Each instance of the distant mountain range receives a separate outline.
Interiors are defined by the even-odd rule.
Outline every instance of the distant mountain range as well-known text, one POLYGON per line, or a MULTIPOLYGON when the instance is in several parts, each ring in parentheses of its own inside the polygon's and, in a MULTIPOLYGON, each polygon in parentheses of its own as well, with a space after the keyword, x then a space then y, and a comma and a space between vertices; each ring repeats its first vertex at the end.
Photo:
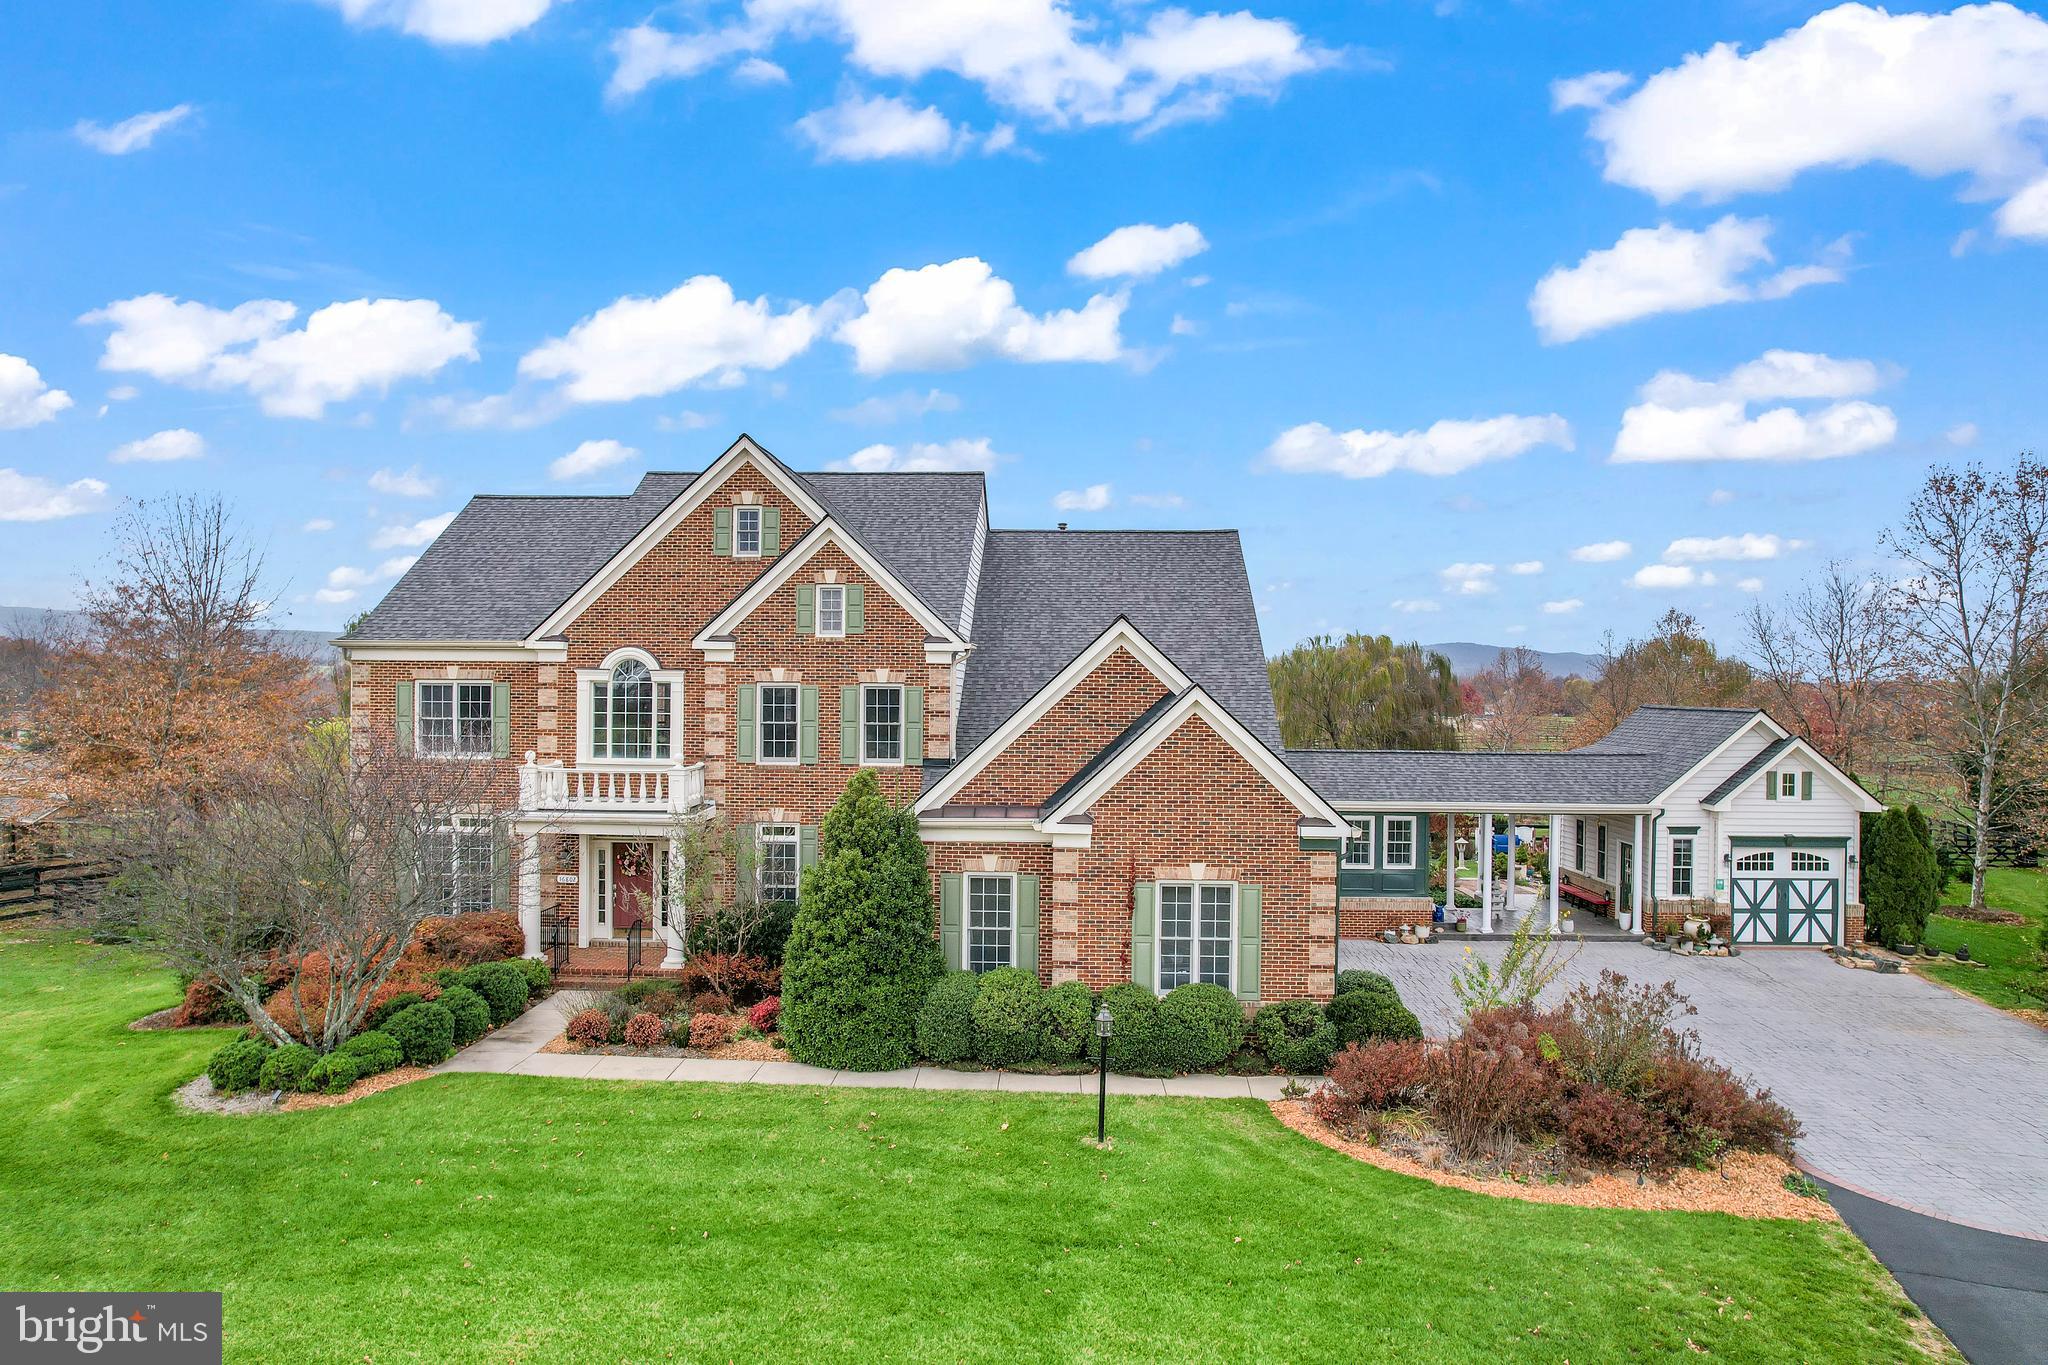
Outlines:
MULTIPOLYGON (((0 606, 0 637, 34 638, 44 631, 58 630, 80 623, 80 613, 59 609, 0 606)), ((302 651, 317 663, 333 662, 339 655, 329 642, 335 632, 287 629, 266 632, 287 645, 302 651)))
MULTIPOLYGON (((1455 676, 1466 678, 1490 668, 1503 648, 1512 647, 1468 642, 1453 642, 1424 645, 1424 649, 1441 654, 1450 662, 1455 676)), ((1590 678, 1597 673, 1599 656, 1579 652, 1534 650, 1545 670, 1554 676, 1576 676, 1590 678)))

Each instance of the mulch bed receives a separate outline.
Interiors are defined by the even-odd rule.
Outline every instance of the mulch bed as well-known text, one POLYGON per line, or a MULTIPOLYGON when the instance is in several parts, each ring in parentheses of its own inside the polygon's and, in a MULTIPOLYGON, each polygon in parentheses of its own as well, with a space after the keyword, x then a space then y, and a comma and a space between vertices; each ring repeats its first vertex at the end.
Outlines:
POLYGON ((336 1094, 298 1093, 287 1096, 281 1106, 285 1113, 339 1106, 412 1082, 427 1078, 434 1074, 429 1068, 402 1066, 358 1081, 344 1091, 336 1094))
POLYGON ((154 1012, 132 1021, 126 1026, 133 1031, 157 1031, 173 1029, 179 1027, 175 1022, 182 1010, 182 1006, 172 1006, 154 1012))
POLYGON ((1637 1184, 1634 1175, 1595 1174, 1588 1180, 1571 1183, 1538 1183, 1477 1176, 1440 1168, 1333 1132, 1316 1118, 1306 1102, 1274 1101, 1269 1106, 1283 1125, 1327 1147, 1380 1168, 1475 1193, 1539 1203, 1614 1209, 1727 1213, 1750 1218, 1782 1218, 1809 1221, 1841 1221, 1826 1200, 1795 1195, 1784 1187, 1783 1180, 1797 1168, 1780 1157, 1745 1152, 1729 1152, 1722 1172, 1682 1169, 1666 1179, 1637 1184))
POLYGON ((1967 921, 2001 925, 2022 925, 2027 922, 2024 916, 2014 912, 1992 908, 1976 909, 1966 905, 1943 905, 1938 907, 1937 914, 1944 917, 1967 921))
POLYGON ((585 1046, 570 1040, 564 1032, 551 1040, 539 1050, 546 1053, 687 1059, 710 1059, 764 1061, 787 1061, 792 1059, 787 1051, 766 1040, 738 1040, 710 1049, 682 1048, 672 1046, 638 1049, 623 1045, 585 1046))

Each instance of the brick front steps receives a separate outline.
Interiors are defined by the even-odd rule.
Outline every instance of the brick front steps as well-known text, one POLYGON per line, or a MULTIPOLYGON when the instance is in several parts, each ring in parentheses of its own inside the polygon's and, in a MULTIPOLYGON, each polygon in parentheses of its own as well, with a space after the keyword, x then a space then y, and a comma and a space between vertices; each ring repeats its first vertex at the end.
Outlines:
MULTIPOLYGON (((610 990, 627 981, 627 962, 624 948, 590 947, 569 949, 567 965, 554 975, 554 984, 559 988, 610 990)), ((654 978, 672 980, 681 979, 682 969, 663 969, 657 965, 665 951, 658 946, 648 951, 632 974, 632 979, 654 978)))

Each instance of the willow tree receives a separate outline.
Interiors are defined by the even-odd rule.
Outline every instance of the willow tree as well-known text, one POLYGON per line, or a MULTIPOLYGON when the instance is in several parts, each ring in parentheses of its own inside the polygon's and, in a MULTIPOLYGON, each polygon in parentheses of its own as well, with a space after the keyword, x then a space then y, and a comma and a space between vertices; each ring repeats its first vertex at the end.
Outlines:
POLYGON ((1284 743, 1291 748, 1329 748, 1445 750, 1459 747, 1453 721, 1462 711, 1460 691, 1447 658, 1413 643, 1397 644, 1389 637, 1353 633, 1338 639, 1325 635, 1313 636, 1268 663, 1284 743))

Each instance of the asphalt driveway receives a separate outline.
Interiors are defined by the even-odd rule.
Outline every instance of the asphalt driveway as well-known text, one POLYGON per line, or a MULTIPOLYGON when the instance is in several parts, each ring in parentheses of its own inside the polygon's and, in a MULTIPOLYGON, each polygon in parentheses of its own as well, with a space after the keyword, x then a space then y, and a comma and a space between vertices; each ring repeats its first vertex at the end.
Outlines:
MULTIPOLYGON (((1796 1114, 1806 1131, 1799 1155, 1817 1174, 1890 1203, 1995 1232, 2048 1239, 2048 1033, 1918 977, 1851 970, 1812 950, 1750 950, 1735 958, 1689 958, 1654 952, 1635 942, 1586 941, 1552 995, 1609 967, 1639 981, 1673 980, 1699 1010, 1690 1020, 1708 1053, 1767 1086, 1796 1114)), ((1405 947, 1347 939, 1340 948, 1340 968, 1368 968, 1388 974, 1433 1037, 1449 1033, 1459 1012, 1448 984, 1466 949, 1497 960, 1508 945, 1501 942, 1405 947)))

